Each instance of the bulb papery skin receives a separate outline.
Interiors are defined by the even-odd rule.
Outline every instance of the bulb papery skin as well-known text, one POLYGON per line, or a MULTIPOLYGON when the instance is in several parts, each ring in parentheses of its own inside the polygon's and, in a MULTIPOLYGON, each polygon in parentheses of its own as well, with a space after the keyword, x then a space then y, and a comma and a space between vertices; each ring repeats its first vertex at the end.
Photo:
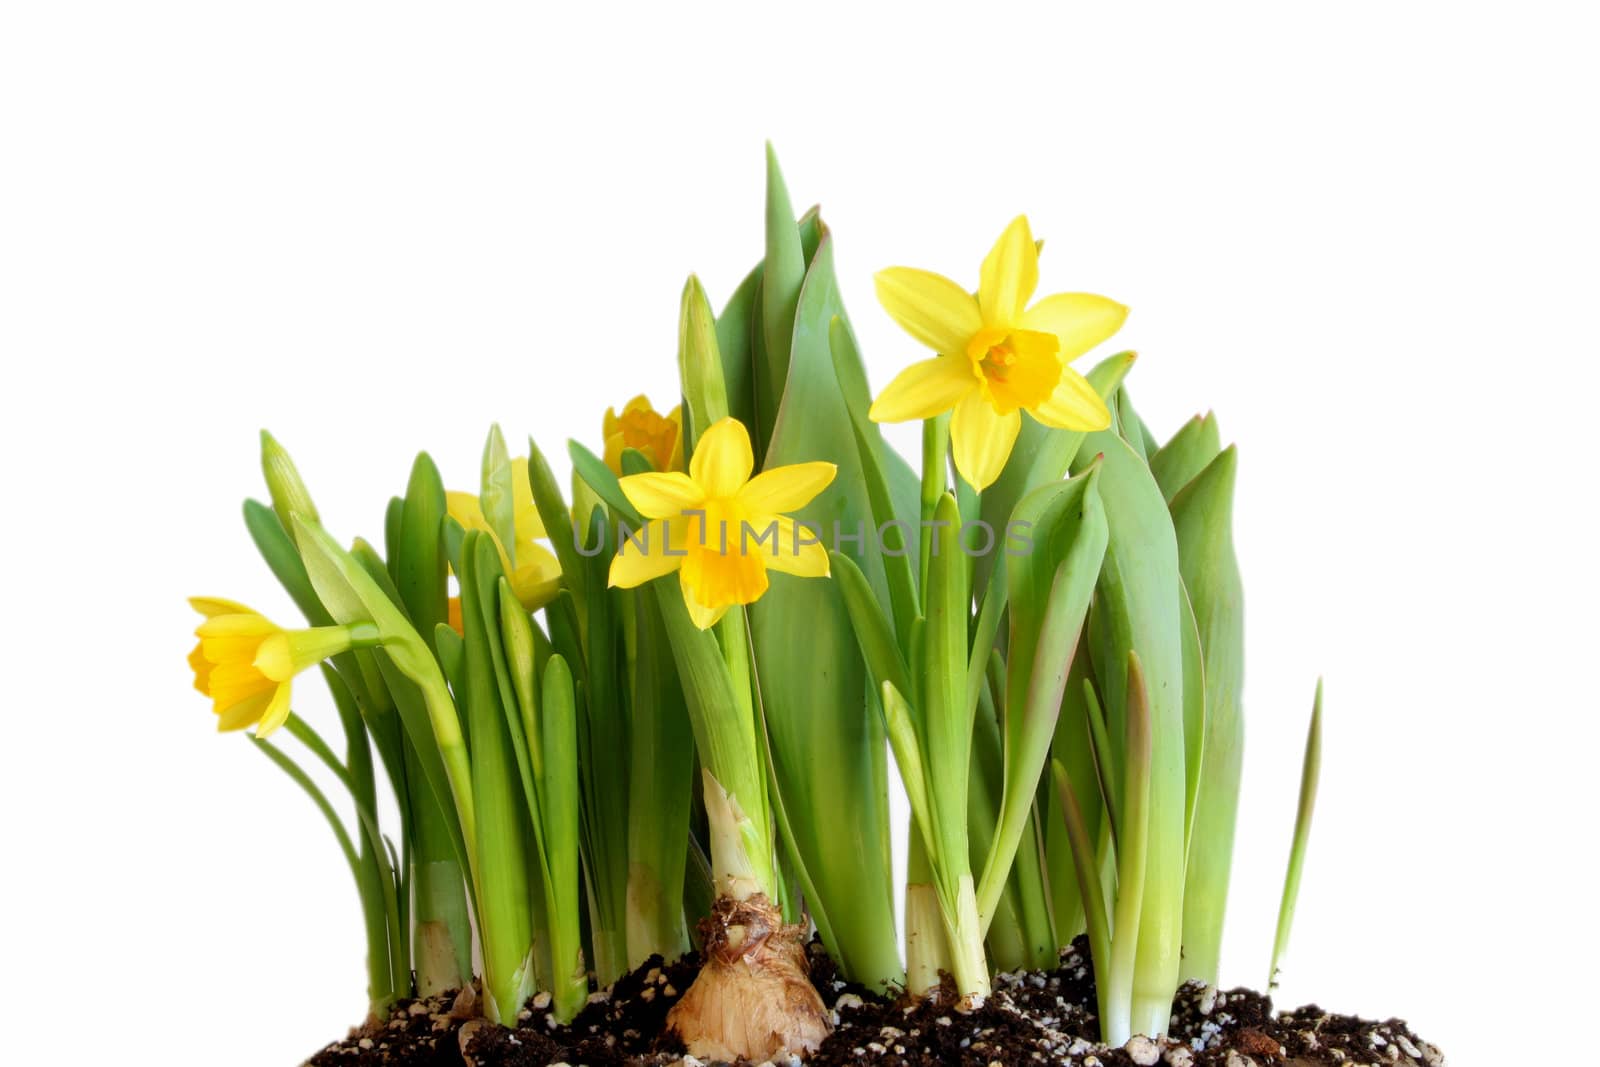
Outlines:
POLYGON ((828 1013, 810 980, 803 946, 804 926, 783 924, 781 911, 762 893, 739 902, 725 895, 714 902, 711 916, 699 923, 704 945, 702 967, 697 978, 668 1016, 667 1025, 681 1037, 692 1056, 705 1060, 764 1062, 785 1053, 805 1054, 815 1050, 831 1028, 828 1013))

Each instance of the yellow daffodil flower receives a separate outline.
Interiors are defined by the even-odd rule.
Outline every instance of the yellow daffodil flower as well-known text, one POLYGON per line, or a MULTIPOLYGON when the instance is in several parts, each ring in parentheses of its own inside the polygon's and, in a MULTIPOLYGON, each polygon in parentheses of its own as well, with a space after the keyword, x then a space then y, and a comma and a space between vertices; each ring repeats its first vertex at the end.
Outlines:
POLYGON ((977 295, 940 274, 904 267, 887 268, 876 276, 876 292, 884 308, 909 334, 939 354, 903 370, 876 399, 868 414, 877 422, 927 419, 953 410, 950 428, 952 451, 958 472, 980 491, 998 479, 1019 433, 1022 410, 1046 426, 1091 432, 1110 426, 1110 412, 1090 383, 1067 364, 1113 335, 1125 320, 1127 308, 1104 297, 1080 293, 1057 293, 1027 306, 1038 284, 1038 250, 1024 215, 1012 221, 983 261, 977 295))
POLYGON ((724 418, 706 430, 693 453, 688 472, 647 473, 619 479, 622 492, 648 522, 643 530, 622 541, 609 569, 609 585, 628 589, 677 570, 686 606, 695 625, 704 630, 715 624, 730 607, 753 603, 768 589, 768 570, 805 577, 827 577, 830 563, 824 546, 785 513, 805 506, 833 481, 837 468, 830 462, 810 462, 773 468, 752 478, 753 455, 748 431, 737 419, 724 418))
POLYGON ((302 670, 354 647, 369 647, 377 642, 377 629, 370 624, 320 627, 295 631, 285 630, 258 613, 235 602, 214 598, 192 598, 189 603, 206 618, 194 632, 200 640, 189 657, 197 690, 212 699, 220 731, 234 731, 254 725, 256 737, 266 737, 284 723, 290 712, 291 679, 302 670))
POLYGON ((656 412, 644 395, 639 395, 628 402, 619 416, 613 408, 608 408, 603 421, 604 446, 604 462, 615 474, 622 475, 621 459, 624 449, 631 448, 643 453, 651 462, 656 471, 681 470, 682 464, 681 405, 664 416, 656 412))
MULTIPOLYGON (((484 516, 478 497, 470 493, 453 491, 446 493, 448 514, 466 530, 477 530, 490 535, 499 551, 502 565, 518 599, 528 611, 534 611, 550 602, 559 591, 561 574, 559 562, 552 552, 536 542, 548 536, 533 500, 528 474, 528 459, 523 457, 512 460, 513 504, 515 543, 511 546, 504 545, 484 516)), ((459 608, 452 604, 452 620, 459 618, 459 608)))

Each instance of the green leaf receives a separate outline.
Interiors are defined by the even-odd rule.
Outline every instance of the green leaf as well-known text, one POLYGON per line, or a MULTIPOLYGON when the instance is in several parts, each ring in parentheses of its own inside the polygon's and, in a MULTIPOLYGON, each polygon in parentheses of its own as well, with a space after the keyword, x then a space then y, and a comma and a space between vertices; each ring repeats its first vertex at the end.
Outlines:
POLYGON ((394 580, 407 613, 418 632, 430 638, 439 624, 447 622, 448 613, 447 562, 444 555, 442 528, 447 509, 445 491, 436 466, 426 453, 420 453, 414 462, 405 498, 400 509, 399 527, 390 549, 394 580))
POLYGON ((1003 790, 994 846, 985 863, 977 891, 980 919, 987 922, 1002 891, 1027 822, 1053 737, 1065 686, 1107 545, 1107 523, 1096 487, 1100 465, 1092 463, 1085 472, 1066 482, 1042 487, 1022 499, 1008 524, 1011 529, 1028 531, 1032 548, 1005 561, 1011 620, 1004 743, 1003 790))
POLYGON ((324 626, 333 624, 333 618, 323 607, 313 587, 297 549, 273 510, 255 500, 247 500, 244 505, 244 518, 248 532, 265 562, 311 626, 324 626))
POLYGON ((491 428, 485 444, 481 467, 481 485, 479 501, 485 520, 500 542, 509 551, 516 543, 514 494, 513 487, 514 478, 511 460, 504 436, 496 423, 491 428))
MULTIPOLYGON (((722 368, 729 414, 747 427, 755 426, 754 366, 756 358, 764 358, 764 354, 758 354, 752 333, 759 332, 760 298, 762 266, 758 264, 742 281, 715 320, 716 339, 722 368)), ((686 438, 686 454, 690 439, 686 438)))
POLYGON ((1185 879, 1183 976, 1215 983, 1224 923, 1238 804, 1244 740, 1244 726, 1241 698, 1243 675, 1243 593, 1232 533, 1232 505, 1237 469, 1237 451, 1231 446, 1217 455, 1173 497, 1171 504, 1183 580, 1193 606, 1203 666, 1205 693, 1205 719, 1198 792, 1195 799, 1192 836, 1206 845, 1192 850, 1185 879))
POLYGON ((950 880, 966 867, 968 854, 967 803, 969 769, 971 765, 972 721, 966 704, 967 636, 969 595, 966 582, 966 559, 960 548, 959 530, 961 519, 953 495, 946 492, 937 503, 931 552, 923 644, 926 649, 923 682, 922 730, 936 840, 929 853, 936 871, 941 873, 950 889, 950 880))
POLYGON ((540 790, 546 804, 542 813, 545 878, 551 928, 548 934, 552 948, 555 1018, 561 1022, 569 1021, 587 1004, 588 984, 582 949, 579 883, 579 849, 581 806, 578 767, 575 682, 565 660, 557 654, 546 662, 542 682, 542 734, 537 744, 543 749, 545 772, 540 790))
POLYGON ((854 340, 842 318, 835 316, 829 324, 829 345, 835 373, 841 381, 841 397, 845 402, 869 506, 870 519, 876 542, 877 554, 882 560, 896 634, 903 640, 908 634, 910 623, 917 613, 918 603, 913 558, 915 539, 910 535, 911 527, 899 519, 880 457, 886 448, 876 428, 867 418, 865 404, 851 403, 852 392, 842 385, 851 372, 851 363, 860 366, 854 340))
POLYGON ((659 607, 649 590, 625 591, 622 610, 634 614, 636 637, 631 678, 629 737, 628 909, 627 948, 629 966, 636 966, 653 953, 671 959, 689 949, 683 895, 694 773, 693 735, 659 607))
POLYGON ((680 302, 678 357, 680 379, 686 410, 683 426, 685 455, 691 454, 695 444, 706 429, 730 414, 729 391, 718 343, 718 331, 708 299, 698 279, 692 274, 685 285, 680 302))
POLYGON ((1276 988, 1281 962, 1287 951, 1309 839, 1320 777, 1322 740, 1322 682, 1319 678, 1306 743, 1294 833, 1279 911, 1269 976, 1268 990, 1276 988))
MULTIPOLYGON (((633 529, 643 529, 644 522, 620 488, 619 479, 602 460, 577 441, 568 440, 568 450, 576 473, 614 513, 620 519, 624 521, 633 529)), ((585 553, 590 552, 590 545, 586 542, 584 548, 585 553)))
POLYGON ((755 365, 757 427, 752 428, 762 445, 756 455, 762 456, 774 433, 774 425, 788 380, 797 307, 807 271, 807 265, 794 212, 771 144, 767 148, 766 243, 761 292, 761 317, 765 359, 755 365))
MULTIPOLYGON (((1132 707, 1125 665, 1136 652, 1148 687, 1148 711, 1155 742, 1150 770, 1148 827, 1135 827, 1136 816, 1124 807, 1119 862, 1129 850, 1129 838, 1142 828, 1148 847, 1130 1032, 1159 1033, 1164 1029, 1179 976, 1187 780, 1184 748, 1182 638, 1178 609, 1181 593, 1176 540, 1165 500, 1147 465, 1126 441, 1108 430, 1089 436, 1076 463, 1098 454, 1104 457, 1098 486, 1110 534, 1096 594, 1098 625, 1091 630, 1095 670, 1111 721, 1124 721, 1132 707)), ((1125 791, 1130 785, 1126 766, 1121 774, 1125 791)), ((1119 936, 1126 924, 1114 924, 1119 936)))
MULTIPOLYGON (((865 669, 839 589, 833 583, 774 573, 769 590, 748 612, 779 790, 797 834, 796 849, 824 902, 837 942, 830 946, 848 977, 872 986, 903 977, 893 932, 894 894, 888 847, 887 763, 882 719, 875 711, 865 669), (831 665, 821 675, 817 663, 831 665)), ((892 603, 884 567, 872 531, 873 510, 848 404, 843 397, 833 349, 834 320, 843 316, 829 233, 819 225, 818 244, 800 289, 782 399, 765 457, 765 468, 808 461, 831 461, 839 467, 833 483, 795 515, 856 562, 880 606, 892 603)))
POLYGON ((477 818, 477 855, 483 858, 475 871, 475 902, 482 944, 486 1017, 499 1022, 511 1022, 531 989, 532 930, 530 925, 527 797, 518 784, 519 773, 505 705, 498 655, 496 590, 501 576, 498 551, 484 534, 469 530, 463 546, 463 570, 460 576, 465 649, 464 692, 459 695, 472 740, 471 761, 472 792, 477 818))
POLYGON ((1221 447, 1217 420, 1212 413, 1190 419, 1169 441, 1149 458, 1150 467, 1168 502, 1220 453, 1221 447))
POLYGON ((1202 782, 1202 766, 1206 718, 1204 669, 1199 634, 1194 612, 1187 590, 1183 588, 1179 606, 1179 621, 1182 646, 1184 739, 1186 776, 1185 835, 1186 856, 1192 847, 1192 830, 1197 798, 1202 782))
MULTIPOLYGON (((1080 432, 1052 429, 1026 416, 1005 468, 996 482, 982 493, 980 517, 994 530, 1001 530, 1022 498, 1034 488, 1060 480, 1083 448, 1086 435, 1080 432)), ((1104 359, 1087 373, 1087 379, 1101 397, 1110 401, 1136 360, 1133 352, 1122 352, 1104 359)), ((974 580, 979 587, 986 585, 994 560, 979 558, 974 580)), ((1078 467, 1085 467, 1095 454, 1089 451, 1078 467)))
POLYGON ((284 530, 293 535, 293 517, 297 514, 310 523, 320 523, 320 518, 308 490, 288 453, 265 429, 260 434, 262 468, 274 509, 284 530))
POLYGON ((532 497, 562 570, 563 582, 577 600, 581 600, 584 592, 584 560, 577 550, 571 515, 562 497, 560 487, 545 458, 534 441, 530 437, 528 468, 532 497))
POLYGON ((875 686, 891 683, 902 693, 910 689, 908 670, 895 639, 892 625, 882 610, 860 570, 850 558, 838 552, 830 552, 830 560, 833 580, 839 588, 852 622, 852 627, 875 686))

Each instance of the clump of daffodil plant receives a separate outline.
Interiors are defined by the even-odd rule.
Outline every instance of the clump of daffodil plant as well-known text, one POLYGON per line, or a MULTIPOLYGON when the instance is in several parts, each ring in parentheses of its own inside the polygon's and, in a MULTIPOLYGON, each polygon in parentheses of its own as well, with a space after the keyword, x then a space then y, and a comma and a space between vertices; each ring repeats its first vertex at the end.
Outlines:
MULTIPOLYGON (((569 494, 534 441, 521 459, 491 430, 475 492, 449 492, 425 452, 383 518, 383 550, 329 533, 287 453, 262 435, 270 504, 247 503, 246 526, 307 625, 288 629, 231 600, 199 599, 193 670, 224 731, 245 729, 326 814, 355 879, 365 920, 371 1011, 381 1018, 397 998, 480 982, 485 1016, 509 1024, 533 993, 548 992, 556 1020, 571 1020, 590 993, 643 963, 700 949, 702 968, 667 1020, 695 1056, 756 1061, 817 1048, 831 1022, 808 973, 804 942, 814 930, 847 979, 969 1007, 983 1001, 995 971, 1051 967, 1074 936, 1088 934, 1106 1041, 1164 1034, 1181 981, 1217 982, 1242 751, 1242 596, 1231 531, 1237 456, 1208 414, 1159 443, 1130 404, 1128 351, 1073 365, 1118 334, 1128 309, 1104 296, 1040 291, 1040 249, 1024 216, 1007 224, 971 284, 900 266, 876 277, 882 307, 926 352, 873 399, 833 269, 832 237, 815 210, 798 218, 769 153, 764 257, 717 315, 695 277, 683 289, 677 347, 681 402, 662 415, 641 395, 599 419, 598 452, 573 441, 569 494), (319 664, 337 709, 343 755, 293 710, 294 677, 319 664), (893 755, 910 809, 908 880, 898 888, 891 873, 888 758, 893 755), (282 727, 349 794, 353 823, 272 735, 282 727), (920 470, 887 447, 879 422, 922 421, 920 470), (379 825, 378 766, 399 806, 398 832, 379 825), (904 950, 895 933, 896 893, 904 895, 904 950)), ((1287 944, 1320 763, 1320 687, 1271 973, 1287 944)))

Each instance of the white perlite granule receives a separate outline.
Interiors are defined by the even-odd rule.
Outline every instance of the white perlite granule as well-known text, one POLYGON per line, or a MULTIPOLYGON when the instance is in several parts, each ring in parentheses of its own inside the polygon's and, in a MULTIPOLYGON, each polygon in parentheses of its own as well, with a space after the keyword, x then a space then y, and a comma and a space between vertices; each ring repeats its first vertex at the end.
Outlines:
POLYGON ((1153 1067, 1160 1058, 1160 1049, 1156 1042, 1143 1035, 1136 1035, 1127 1042, 1124 1048, 1134 1063, 1142 1067, 1153 1067))

